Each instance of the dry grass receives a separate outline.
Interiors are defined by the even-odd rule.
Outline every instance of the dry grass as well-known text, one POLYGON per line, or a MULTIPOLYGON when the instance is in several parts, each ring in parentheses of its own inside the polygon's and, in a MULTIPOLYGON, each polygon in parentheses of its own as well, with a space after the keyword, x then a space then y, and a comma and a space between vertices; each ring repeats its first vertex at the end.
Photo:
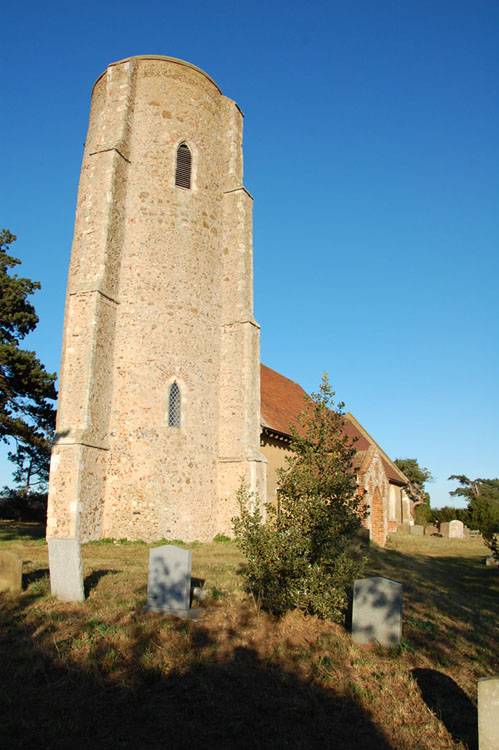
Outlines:
POLYGON ((195 624, 144 613, 148 548, 142 544, 97 543, 83 547, 88 597, 84 605, 63 605, 49 596, 47 553, 41 530, 37 525, 0 523, 0 545, 18 552, 26 561, 25 589, 20 596, 0 594, 1 661, 0 700, 1 748, 141 748, 187 747, 358 748, 362 750, 476 748, 476 680, 498 672, 495 645, 499 573, 482 565, 486 550, 476 541, 448 541, 434 538, 394 537, 387 550, 371 549, 368 572, 393 577, 404 584, 404 636, 400 650, 355 647, 343 627, 293 613, 278 622, 267 616, 242 594, 237 569, 242 559, 232 543, 193 544, 193 574, 205 579, 210 596, 205 617, 195 624))

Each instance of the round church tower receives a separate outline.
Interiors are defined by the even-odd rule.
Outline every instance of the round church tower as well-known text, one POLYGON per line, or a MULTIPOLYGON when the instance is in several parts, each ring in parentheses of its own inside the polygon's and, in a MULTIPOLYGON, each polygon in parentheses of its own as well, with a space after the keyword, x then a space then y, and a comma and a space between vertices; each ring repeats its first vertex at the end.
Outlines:
POLYGON ((259 330, 253 316, 252 243, 252 200, 242 184, 242 114, 207 74, 187 62, 163 56, 140 56, 113 63, 95 83, 81 175, 66 305, 57 435, 51 466, 47 537, 88 539, 104 537, 143 539, 175 538, 208 540, 218 531, 230 532, 230 519, 234 512, 234 494, 242 476, 265 497, 265 462, 260 453, 259 330))

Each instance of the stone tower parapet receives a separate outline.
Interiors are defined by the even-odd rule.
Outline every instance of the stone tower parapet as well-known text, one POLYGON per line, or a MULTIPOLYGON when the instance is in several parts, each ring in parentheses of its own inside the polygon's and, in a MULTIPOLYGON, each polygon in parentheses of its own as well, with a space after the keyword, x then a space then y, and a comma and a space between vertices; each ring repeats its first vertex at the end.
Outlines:
POLYGON ((175 538, 208 540, 217 532, 229 532, 236 488, 242 476, 265 497, 265 460, 260 453, 259 329, 253 315, 252 242, 252 200, 242 183, 242 114, 203 71, 171 57, 143 56, 112 63, 95 84, 80 181, 66 305, 57 432, 51 466, 47 536, 53 538, 79 537, 82 541, 104 537, 143 539, 175 538), (193 158, 190 189, 174 184, 178 145, 186 143, 193 158), (174 382, 181 393, 181 426, 168 426, 168 392, 174 382))

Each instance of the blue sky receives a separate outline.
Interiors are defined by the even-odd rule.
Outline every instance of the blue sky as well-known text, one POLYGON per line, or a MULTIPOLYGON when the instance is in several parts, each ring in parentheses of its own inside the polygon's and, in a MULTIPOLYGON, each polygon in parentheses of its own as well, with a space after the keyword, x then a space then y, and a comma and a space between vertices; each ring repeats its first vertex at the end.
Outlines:
MULTIPOLYGON (((437 478, 429 488, 434 506, 448 503, 449 473, 499 476, 499 211, 498 152, 499 6, 489 1, 434 0, 323 2, 171 2, 30 2, 22 4, 7 2, 0 13, 3 32, 0 74, 3 108, 0 124, 0 223, 19 236, 14 251, 23 261, 21 273, 41 281, 43 289, 34 297, 41 324, 27 342, 52 371, 59 367, 64 297, 78 179, 92 83, 110 61, 134 54, 154 53, 181 57, 205 69, 245 112, 245 182, 255 198, 255 309, 262 331, 262 361, 312 390, 327 370, 341 399, 391 456, 417 457, 437 478)), ((0 459, 0 485, 10 477, 7 461, 0 459)))

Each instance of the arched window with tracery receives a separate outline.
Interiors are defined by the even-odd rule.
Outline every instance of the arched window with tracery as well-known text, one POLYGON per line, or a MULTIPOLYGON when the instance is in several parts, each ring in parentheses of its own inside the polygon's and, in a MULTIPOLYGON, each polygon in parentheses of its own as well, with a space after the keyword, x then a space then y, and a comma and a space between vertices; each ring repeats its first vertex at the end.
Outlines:
POLYGON ((181 143, 178 147, 177 151, 175 181, 175 185, 182 188, 191 189, 192 156, 190 150, 186 143, 181 143))
POLYGON ((168 426, 174 428, 180 428, 181 424, 181 394, 180 389, 177 383, 173 382, 169 389, 168 402, 168 426))

